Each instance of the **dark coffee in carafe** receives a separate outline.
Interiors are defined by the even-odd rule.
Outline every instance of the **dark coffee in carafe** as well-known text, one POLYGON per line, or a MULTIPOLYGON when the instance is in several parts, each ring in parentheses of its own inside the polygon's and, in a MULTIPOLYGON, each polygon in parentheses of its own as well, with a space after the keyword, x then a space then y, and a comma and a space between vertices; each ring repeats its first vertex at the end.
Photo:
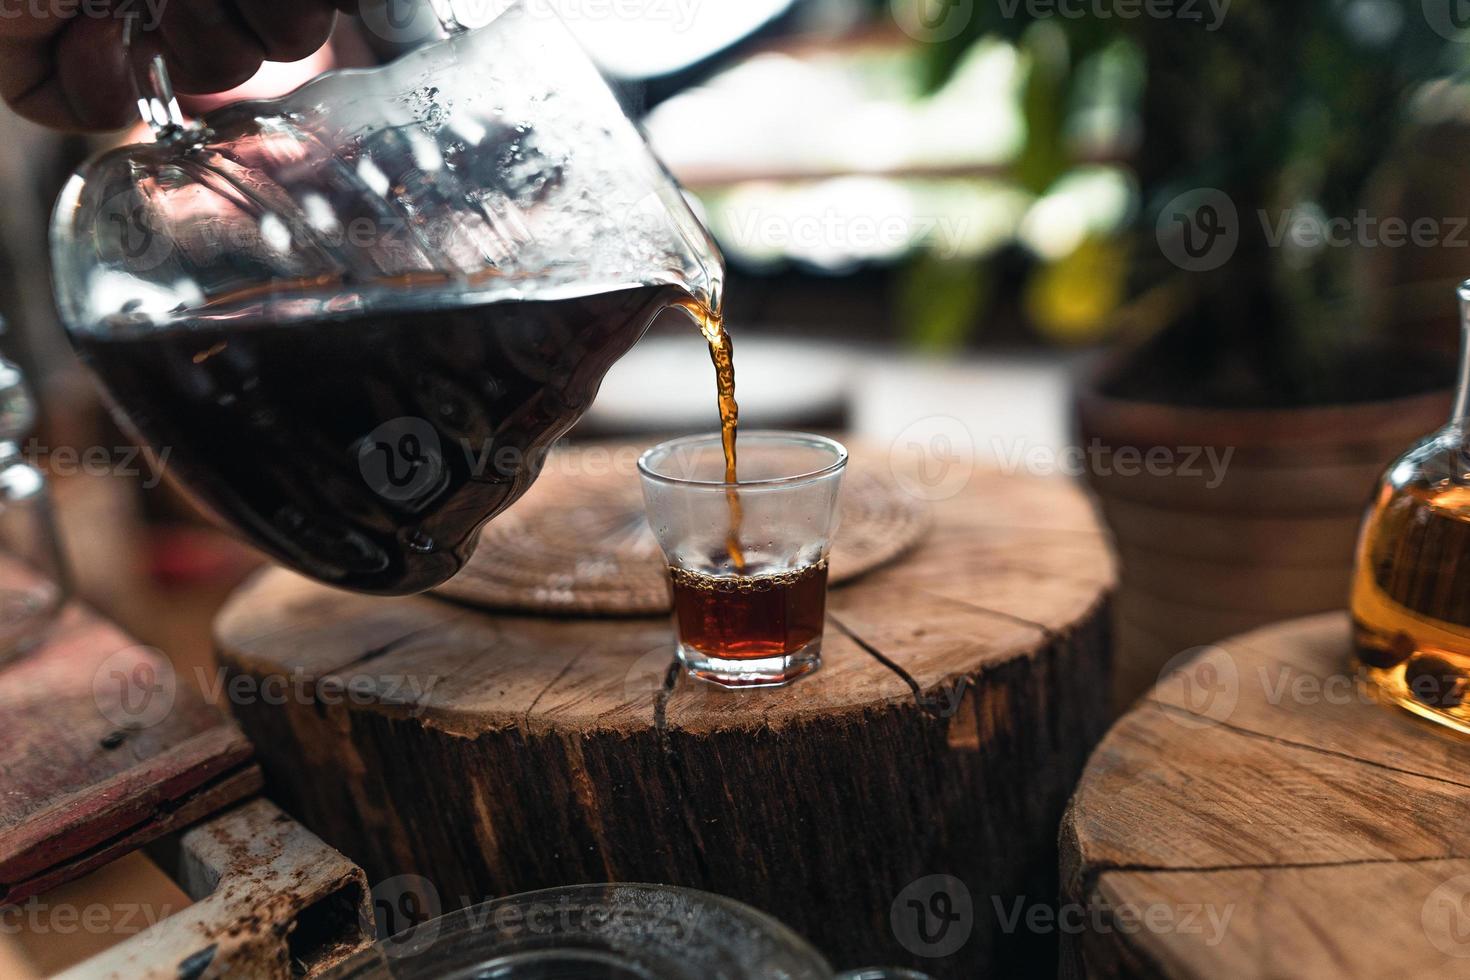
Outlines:
POLYGON ((149 446, 166 458, 166 470, 185 491, 287 565, 342 587, 382 594, 407 594, 433 587, 453 575, 469 559, 480 527, 516 500, 535 478, 547 448, 587 409, 607 368, 637 340, 658 312, 685 297, 682 290, 650 285, 548 300, 510 300, 430 310, 357 313, 293 320, 217 315, 144 332, 101 331, 76 337, 80 352, 149 446))

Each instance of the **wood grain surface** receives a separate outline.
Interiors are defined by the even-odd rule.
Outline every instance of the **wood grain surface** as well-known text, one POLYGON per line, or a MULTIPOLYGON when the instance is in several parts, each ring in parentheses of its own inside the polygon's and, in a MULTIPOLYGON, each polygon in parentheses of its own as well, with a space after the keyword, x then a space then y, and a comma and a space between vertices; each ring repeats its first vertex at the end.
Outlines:
POLYGON ((1470 971, 1470 742, 1374 700, 1348 664, 1349 634, 1346 616, 1331 614, 1273 626, 1219 643, 1196 659, 1171 666, 1150 695, 1110 731, 1092 758, 1062 826, 1063 893, 1088 923, 1071 944, 1065 964, 1076 976, 1253 977, 1465 977, 1470 971))

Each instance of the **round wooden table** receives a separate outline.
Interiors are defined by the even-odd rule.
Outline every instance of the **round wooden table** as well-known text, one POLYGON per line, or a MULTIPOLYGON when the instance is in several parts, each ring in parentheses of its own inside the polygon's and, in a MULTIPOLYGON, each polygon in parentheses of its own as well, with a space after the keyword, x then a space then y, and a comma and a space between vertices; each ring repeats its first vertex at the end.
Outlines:
POLYGON ((1373 699, 1348 664, 1348 619, 1332 614, 1275 625, 1228 640, 1168 667, 1155 689, 1109 732, 1092 758, 1062 826, 1063 913, 1070 939, 1064 964, 1073 976, 1256 977, 1470 977, 1470 741, 1373 699))
POLYGON ((837 967, 908 962, 940 975, 969 976, 1003 961, 1037 963, 1029 936, 1003 933, 990 906, 992 895, 1046 899, 1055 891, 1055 835, 1063 807, 1108 718, 1108 600, 1115 578, 1107 543, 1081 490, 1066 481, 979 474, 933 506, 934 528, 908 555, 831 592, 822 670, 785 689, 730 692, 690 680, 674 668, 668 618, 561 618, 487 613, 431 597, 388 599, 348 595, 273 569, 239 592, 216 623, 221 657, 247 694, 232 703, 265 768, 270 793, 293 815, 366 868, 373 881, 410 875, 434 912, 541 887, 584 882, 660 882, 717 891, 770 912, 818 945, 837 967), (962 920, 908 921, 933 906, 936 879, 949 900, 968 898, 962 920))

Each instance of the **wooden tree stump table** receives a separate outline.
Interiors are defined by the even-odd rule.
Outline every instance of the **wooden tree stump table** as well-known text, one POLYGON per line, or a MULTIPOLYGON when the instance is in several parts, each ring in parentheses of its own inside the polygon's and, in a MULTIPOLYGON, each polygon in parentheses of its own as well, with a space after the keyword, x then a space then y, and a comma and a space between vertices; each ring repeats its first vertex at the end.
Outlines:
POLYGON ((1072 909, 1060 926, 1072 935, 1063 965, 1078 976, 1251 977, 1470 977, 1470 741, 1374 700, 1350 667, 1347 617, 1333 614, 1276 625, 1226 641, 1168 669, 1154 690, 1112 729, 1094 754, 1062 826, 1063 895, 1072 909))
POLYGON ((281 571, 266 572, 231 601, 216 625, 221 657, 231 671, 283 696, 240 699, 234 710, 258 749, 271 793, 287 810, 381 881, 428 896, 429 913, 541 887, 599 881, 668 883, 716 891, 767 910, 813 941, 839 966, 904 961, 955 977, 1032 953, 1007 942, 990 910, 990 895, 1049 901, 1055 895, 1055 835, 1063 806, 1107 719, 1107 602, 1115 577, 1109 550, 1082 492, 1067 482, 975 474, 964 492, 934 505, 935 528, 915 552, 832 592, 822 671, 785 689, 731 693, 689 680, 672 666, 672 630, 666 618, 554 618, 486 613, 431 597, 388 599, 346 595, 281 571), (946 945, 916 937, 904 889, 933 874, 964 884, 974 909, 946 932, 946 945))

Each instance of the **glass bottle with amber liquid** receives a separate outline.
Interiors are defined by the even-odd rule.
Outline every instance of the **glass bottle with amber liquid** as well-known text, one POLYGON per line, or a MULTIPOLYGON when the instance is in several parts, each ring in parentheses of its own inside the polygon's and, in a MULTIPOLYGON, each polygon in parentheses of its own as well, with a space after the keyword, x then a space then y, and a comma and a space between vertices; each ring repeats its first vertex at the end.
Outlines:
POLYGON ((1371 502, 1359 540, 1351 599, 1355 651, 1359 665, 1377 693, 1388 701, 1470 736, 1470 281, 1459 286, 1462 333, 1462 360, 1458 392, 1450 424, 1414 446, 1388 469, 1371 502))

